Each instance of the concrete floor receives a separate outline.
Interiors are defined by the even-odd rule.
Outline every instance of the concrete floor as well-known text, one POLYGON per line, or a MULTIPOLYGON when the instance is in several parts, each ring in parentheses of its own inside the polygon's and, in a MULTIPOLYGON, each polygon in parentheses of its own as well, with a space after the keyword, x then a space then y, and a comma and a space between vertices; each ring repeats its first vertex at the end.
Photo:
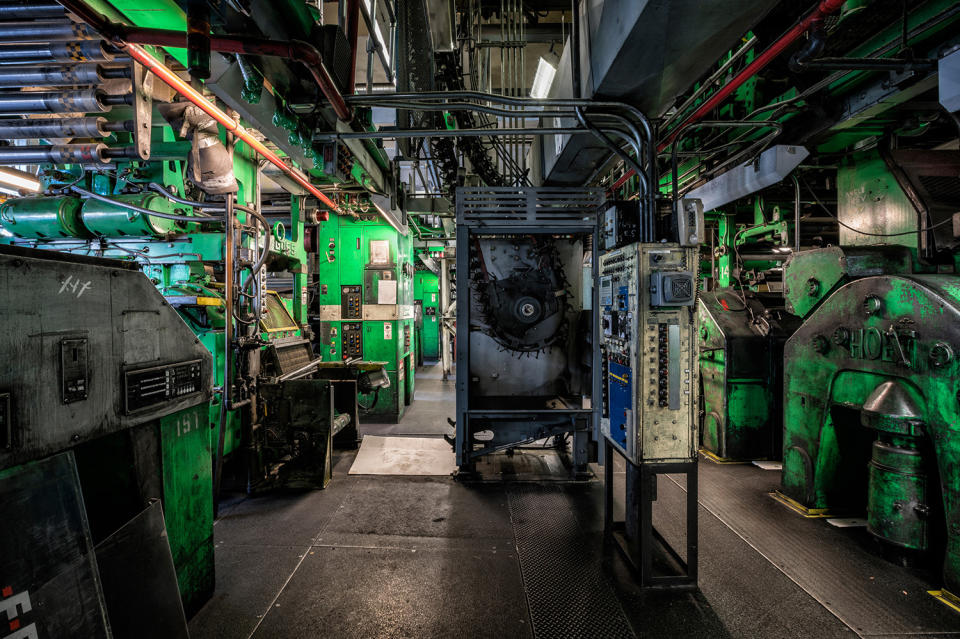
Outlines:
MULTIPOLYGON (((747 466, 700 465, 700 590, 692 594, 646 594, 638 590, 620 559, 603 545, 600 481, 461 484, 448 477, 421 478, 347 475, 355 451, 337 454, 332 484, 324 491, 253 498, 238 496, 224 505, 215 526, 217 589, 213 598, 189 623, 192 638, 370 637, 761 637, 960 636, 960 618, 922 593, 925 576, 884 563, 861 539, 865 533, 831 528, 821 520, 802 520, 773 503, 764 493, 777 485, 778 473, 747 466)), ((440 436, 453 433, 445 419, 454 415, 453 381, 443 382, 435 365, 418 372, 415 401, 399 425, 363 425, 363 434, 440 436)), ((663 477, 655 513, 658 528, 673 543, 682 542, 683 483, 663 477)), ((548 460, 554 453, 529 450, 512 457, 509 467, 562 468, 548 460)))

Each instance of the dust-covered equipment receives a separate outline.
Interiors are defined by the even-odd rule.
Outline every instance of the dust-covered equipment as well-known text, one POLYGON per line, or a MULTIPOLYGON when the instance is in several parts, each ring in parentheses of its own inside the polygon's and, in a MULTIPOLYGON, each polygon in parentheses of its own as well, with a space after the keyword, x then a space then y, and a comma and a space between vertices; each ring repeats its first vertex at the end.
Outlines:
MULTIPOLYGON (((698 248, 665 241, 622 243, 630 234, 621 232, 615 225, 605 231, 614 248, 599 255, 599 313, 602 372, 601 428, 604 436, 606 527, 639 574, 641 586, 652 588, 693 588, 696 583, 697 557, 697 424, 698 394, 696 375, 697 354, 696 313, 699 257, 698 248), (686 526, 687 546, 684 558, 658 536, 652 521, 658 474, 686 474, 687 490, 686 526), (613 456, 614 451, 626 459, 626 516, 621 526, 612 522, 613 456), (653 571, 653 557, 655 544, 670 554, 677 569, 671 575, 653 571)), ((641 238, 654 230, 654 215, 641 209, 636 224, 641 238)), ((626 209, 606 218, 634 225, 626 209)), ((668 231, 660 230, 657 235, 667 235, 668 231)), ((677 229, 676 223, 664 227, 677 229)))
POLYGON ((798 324, 788 316, 777 318, 751 293, 745 294, 730 288, 700 293, 698 302, 699 326, 699 387, 701 407, 700 440, 704 454, 718 461, 759 460, 780 459, 782 446, 782 367, 784 343, 798 324))
POLYGON ((598 387, 596 326, 592 319, 595 270, 585 267, 597 250, 597 213, 602 193, 592 190, 489 187, 474 189, 460 188, 457 193, 457 403, 456 460, 462 471, 469 471, 480 456, 537 440, 573 434, 573 465, 582 472, 589 458, 589 439, 595 428, 594 398, 598 387))
POLYGON ((153 284, 133 263, 0 245, 0 315, 5 329, 0 339, 0 359, 9 364, 0 371, 0 486, 4 522, 0 527, 0 551, 6 559, 0 573, 2 584, 27 598, 16 617, 23 628, 34 628, 32 636, 110 636, 108 626, 140 629, 135 633, 114 636, 186 637, 184 610, 190 615, 212 595, 214 583, 210 429, 207 414, 213 376, 210 355, 153 284), (92 561, 93 548, 102 543, 107 554, 92 561), (138 568, 116 559, 136 553, 138 568), (146 512, 157 499, 162 503, 162 512, 146 512))

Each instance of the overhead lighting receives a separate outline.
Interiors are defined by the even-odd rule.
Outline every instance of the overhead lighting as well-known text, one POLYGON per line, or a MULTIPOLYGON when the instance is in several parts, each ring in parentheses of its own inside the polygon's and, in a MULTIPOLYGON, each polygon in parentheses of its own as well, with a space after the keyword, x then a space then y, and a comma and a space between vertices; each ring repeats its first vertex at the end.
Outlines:
POLYGON ((0 167, 0 188, 7 192, 13 192, 18 195, 22 191, 37 193, 41 191, 41 184, 37 177, 32 174, 7 167, 0 167))
POLYGON ((544 57, 540 57, 530 92, 530 97, 537 99, 544 99, 547 97, 557 71, 556 65, 552 64, 544 57))

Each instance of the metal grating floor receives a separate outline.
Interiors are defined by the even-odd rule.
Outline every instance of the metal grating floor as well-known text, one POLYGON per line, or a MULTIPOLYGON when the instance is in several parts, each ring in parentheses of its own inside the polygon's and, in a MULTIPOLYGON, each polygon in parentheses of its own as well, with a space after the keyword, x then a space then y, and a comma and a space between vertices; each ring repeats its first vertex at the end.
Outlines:
POLYGON ((602 568, 602 544, 583 530, 574 515, 568 496, 556 486, 522 484, 510 486, 507 491, 509 508, 533 632, 537 639, 562 638, 631 638, 635 635, 602 568))

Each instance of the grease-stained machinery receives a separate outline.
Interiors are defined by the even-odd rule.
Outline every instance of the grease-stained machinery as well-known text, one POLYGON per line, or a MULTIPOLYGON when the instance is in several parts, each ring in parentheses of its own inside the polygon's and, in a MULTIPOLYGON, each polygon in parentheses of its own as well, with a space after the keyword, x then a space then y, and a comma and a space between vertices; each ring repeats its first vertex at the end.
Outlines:
POLYGON ((361 360, 382 362, 390 383, 360 398, 368 421, 397 423, 413 399, 416 362, 414 339, 414 273, 412 234, 400 235, 377 214, 358 214, 357 219, 334 216, 317 227, 319 247, 311 317, 320 357, 325 361, 348 362, 361 360))
POLYGON ((0 374, 0 491, 3 495, 4 524, 0 533, 6 563, 2 570, 4 582, 22 598, 22 627, 35 629, 31 636, 111 636, 107 628, 140 629, 151 636, 186 636, 184 612, 195 613, 214 589, 211 439, 208 411, 213 385, 213 358, 153 284, 133 263, 0 245, 3 305, 0 312, 5 328, 0 347, 5 364, 0 374), (138 555, 139 572, 117 565, 117 558, 138 555))
MULTIPOLYGON (((954 600, 960 585, 960 489, 957 462, 956 324, 958 175, 957 141, 957 40, 960 24, 956 3, 932 1, 914 3, 819 3, 793 33, 807 33, 778 63, 775 57, 752 58, 753 43, 783 32, 784 17, 775 10, 713 66, 662 121, 661 133, 671 145, 672 167, 661 174, 660 189, 703 199, 708 228, 702 248, 699 343, 701 447, 718 462, 782 457, 780 501, 809 516, 844 514, 861 517, 885 554, 938 569, 946 598, 954 600)), ((616 182, 620 198, 634 193, 628 176, 616 182)))
POLYGON ((606 251, 599 255, 599 295, 600 353, 603 375, 600 414, 605 453, 606 526, 639 573, 642 586, 657 588, 694 588, 697 580, 697 414, 699 393, 696 378, 698 317, 696 313, 699 259, 697 244, 702 233, 702 217, 697 201, 683 201, 675 206, 682 223, 656 226, 654 213, 639 206, 620 203, 607 204, 600 242, 606 251), (686 552, 681 556, 656 533, 652 512, 657 493, 657 476, 668 472, 686 475, 686 552), (614 524, 612 510, 614 451, 626 460, 626 514, 621 526, 614 524), (655 542, 663 543, 678 565, 678 574, 655 574, 653 563, 655 542))
MULTIPOLYGON (((377 192, 396 192, 388 157, 376 144, 313 142, 316 128, 371 128, 365 114, 347 117, 345 104, 297 115, 290 104, 316 101, 318 86, 340 93, 347 85, 341 25, 323 25, 322 16, 292 2, 275 10, 289 18, 275 36, 300 42, 301 54, 210 54, 208 41, 183 49, 188 15, 175 3, 157 2, 149 12, 128 3, 38 2, 16 0, 0 3, 0 138, 6 198, 0 205, 4 335, 0 357, 6 364, 0 379, 0 485, 12 496, 47 463, 55 466, 64 491, 82 490, 83 502, 55 516, 69 518, 77 545, 68 551, 84 555, 159 499, 180 594, 179 615, 194 613, 213 590, 212 521, 221 490, 260 491, 275 488, 323 488, 331 478, 333 442, 355 447, 361 408, 376 409, 364 417, 398 418, 413 396, 412 247, 401 211, 377 192), (331 271, 341 244, 358 257, 355 270, 331 271), (332 324, 310 324, 341 299, 343 310, 332 324), (155 27, 149 47, 132 43, 137 26, 155 27), (305 63, 318 75, 300 73, 305 63)), ((233 6, 188 17, 240 32, 257 22, 233 6)), ((102 609, 116 629, 111 592, 92 583, 107 577, 86 574, 92 580, 84 615, 102 609)), ((36 559, 41 549, 4 524, 4 554, 36 559)), ((36 592, 45 576, 28 571, 5 578, 4 582, 36 592)), ((61 635, 55 622, 37 619, 40 636, 61 635)), ((158 506, 141 520, 156 528, 158 506)), ((154 627, 154 636, 178 636, 164 626, 154 627)), ((140 628, 120 635, 146 636, 146 616, 140 628)), ((92 627, 82 636, 110 636, 92 627)))
POLYGON ((949 224, 956 207, 955 188, 959 166, 957 152, 893 151, 888 166, 874 152, 855 155, 839 168, 841 246, 796 253, 785 264, 785 295, 788 308, 803 318, 803 323, 786 344, 784 363, 784 417, 783 498, 811 512, 866 512, 868 531, 900 558, 943 560, 943 585, 950 594, 960 590, 960 488, 957 484, 958 402, 956 375, 958 280, 953 265, 956 236, 949 224), (879 195, 864 201, 860 189, 870 189, 879 195), (869 233, 885 237, 885 245, 874 244, 869 233), (919 211, 909 201, 913 192, 919 211))

